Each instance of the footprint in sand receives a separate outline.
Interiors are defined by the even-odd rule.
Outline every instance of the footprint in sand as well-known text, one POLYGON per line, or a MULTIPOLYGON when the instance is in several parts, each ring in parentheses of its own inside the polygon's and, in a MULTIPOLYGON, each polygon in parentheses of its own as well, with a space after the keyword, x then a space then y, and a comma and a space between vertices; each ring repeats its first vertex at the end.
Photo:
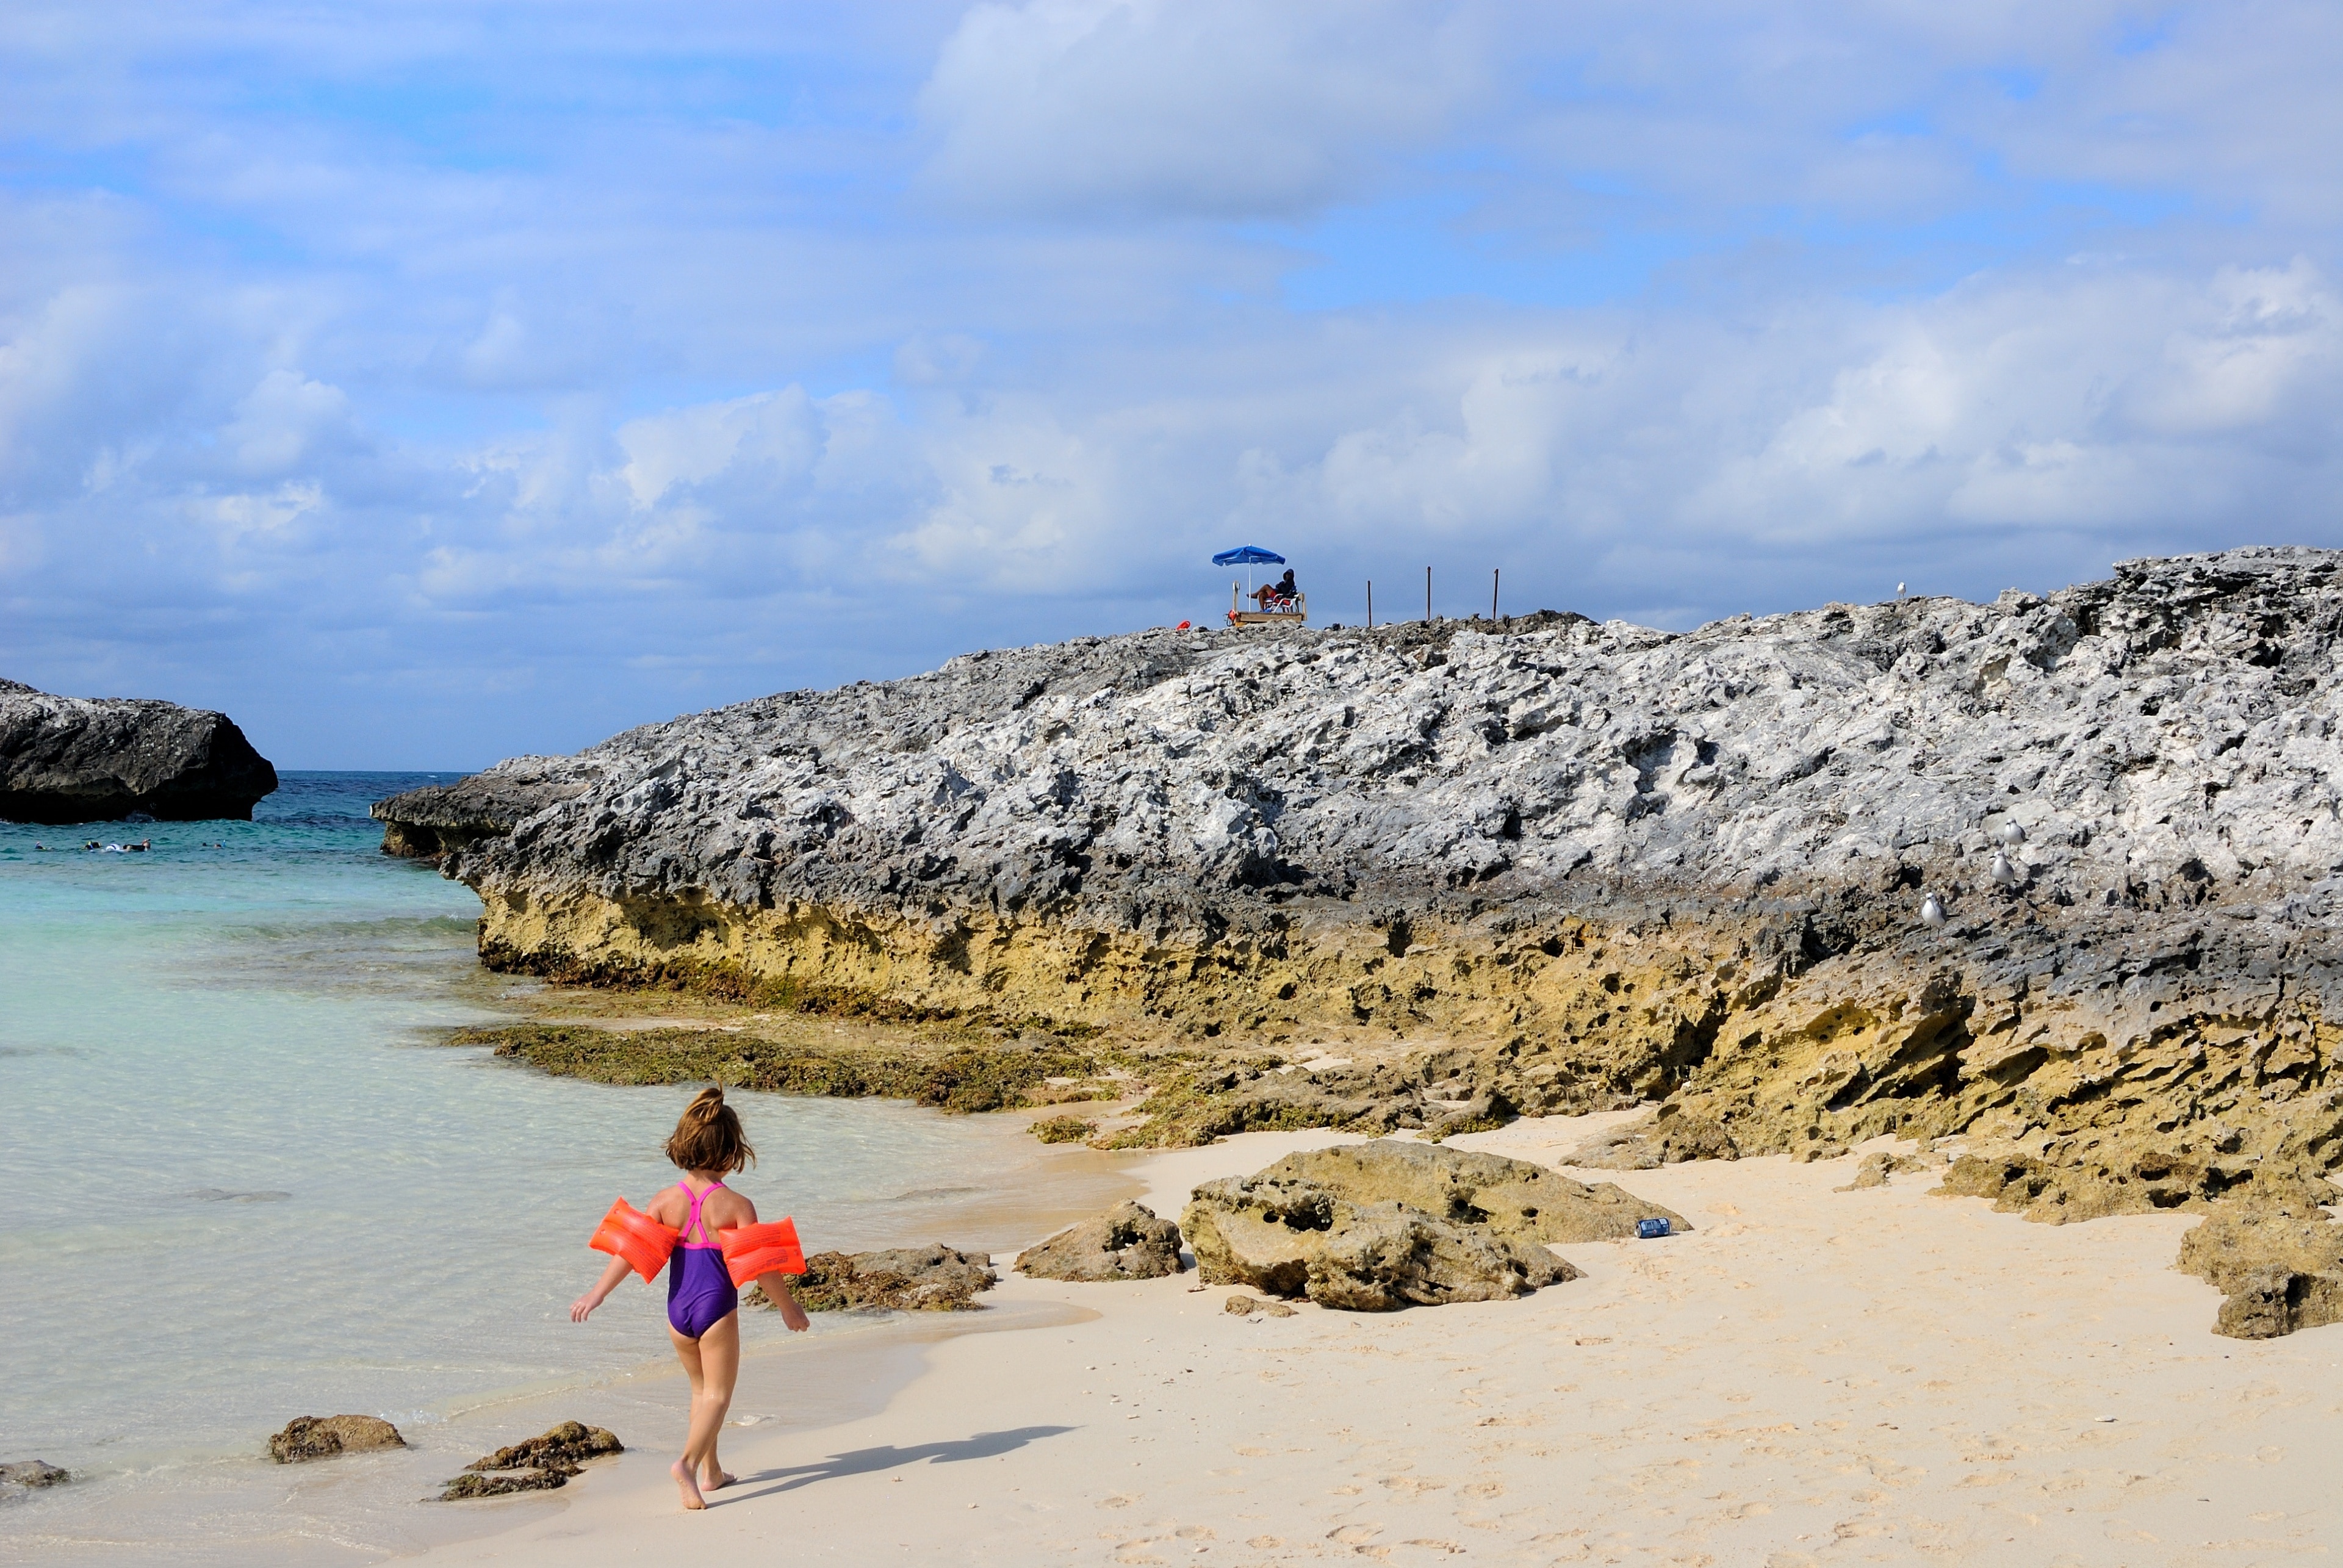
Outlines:
POLYGON ((1405 1497, 1413 1497, 1444 1488, 1445 1483, 1401 1476, 1385 1478, 1380 1484, 1405 1497))

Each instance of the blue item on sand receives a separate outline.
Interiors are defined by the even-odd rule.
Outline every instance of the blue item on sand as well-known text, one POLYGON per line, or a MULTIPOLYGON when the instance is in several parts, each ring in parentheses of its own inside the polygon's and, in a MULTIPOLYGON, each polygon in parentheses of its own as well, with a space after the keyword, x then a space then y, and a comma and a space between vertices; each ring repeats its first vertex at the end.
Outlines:
POLYGON ((1664 1218, 1647 1218, 1637 1221, 1636 1233, 1639 1239, 1655 1239, 1668 1236, 1671 1232, 1670 1221, 1664 1218))
POLYGON ((1248 545, 1218 553, 1211 558, 1214 566, 1228 566, 1241 564, 1286 564, 1286 558, 1272 551, 1258 547, 1248 545))

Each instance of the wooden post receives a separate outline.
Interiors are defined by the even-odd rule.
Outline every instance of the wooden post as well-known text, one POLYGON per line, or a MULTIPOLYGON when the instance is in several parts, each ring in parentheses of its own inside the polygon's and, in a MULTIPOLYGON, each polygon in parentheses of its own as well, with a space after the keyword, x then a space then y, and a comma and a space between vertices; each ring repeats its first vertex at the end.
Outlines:
POLYGON ((1372 579, 1366 579, 1366 628, 1371 630, 1373 625, 1373 588, 1372 579))
POLYGON ((1425 608, 1424 618, 1425 624, 1429 625, 1432 619, 1432 569, 1428 565, 1425 571, 1425 608))
POLYGON ((1498 618, 1499 589, 1501 576, 1501 568, 1493 568, 1493 583, 1491 621, 1495 622, 1498 618))

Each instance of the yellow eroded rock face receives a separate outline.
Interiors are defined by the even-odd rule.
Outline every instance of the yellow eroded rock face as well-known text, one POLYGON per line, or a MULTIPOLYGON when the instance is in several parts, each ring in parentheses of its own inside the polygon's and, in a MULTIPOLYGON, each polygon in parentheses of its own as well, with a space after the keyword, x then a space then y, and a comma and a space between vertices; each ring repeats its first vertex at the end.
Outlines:
POLYGON ((1424 1121, 1495 1094, 1508 1111, 1553 1112, 1664 1099, 1667 1113, 1650 1131, 1657 1153, 1589 1161, 1630 1167, 1687 1156, 1778 1152, 1824 1158, 1878 1134, 1966 1140, 1946 1187, 2050 1221, 2205 1204, 2226 1195, 2307 1201, 2343 1139, 2343 1097, 2325 1086, 2339 1038, 2312 993, 2213 965, 2141 977, 2119 955, 2099 977, 2030 973, 2008 950, 1940 951, 1924 965, 1900 950, 1799 961, 1759 957, 1755 923, 1713 921, 1638 932, 1574 918, 1507 932, 1418 922, 1399 940, 1386 928, 1301 921, 1275 933, 1158 940, 977 915, 941 933, 897 918, 576 897, 558 903, 491 899, 481 947, 491 965, 578 979, 697 981, 754 994, 922 1015, 1035 1019, 1251 1050, 1411 1041, 1424 1121), (1710 1131, 1670 1145, 1671 1128, 1710 1131))

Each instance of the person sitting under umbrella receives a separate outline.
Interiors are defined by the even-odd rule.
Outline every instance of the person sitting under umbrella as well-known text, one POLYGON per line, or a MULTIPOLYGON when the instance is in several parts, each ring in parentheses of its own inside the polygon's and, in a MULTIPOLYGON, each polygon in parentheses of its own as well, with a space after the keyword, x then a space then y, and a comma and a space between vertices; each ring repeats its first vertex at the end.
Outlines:
POLYGON ((1269 611, 1273 602, 1290 605, 1299 596, 1294 571, 1289 568, 1276 584, 1265 584, 1252 595, 1263 611, 1269 611))

